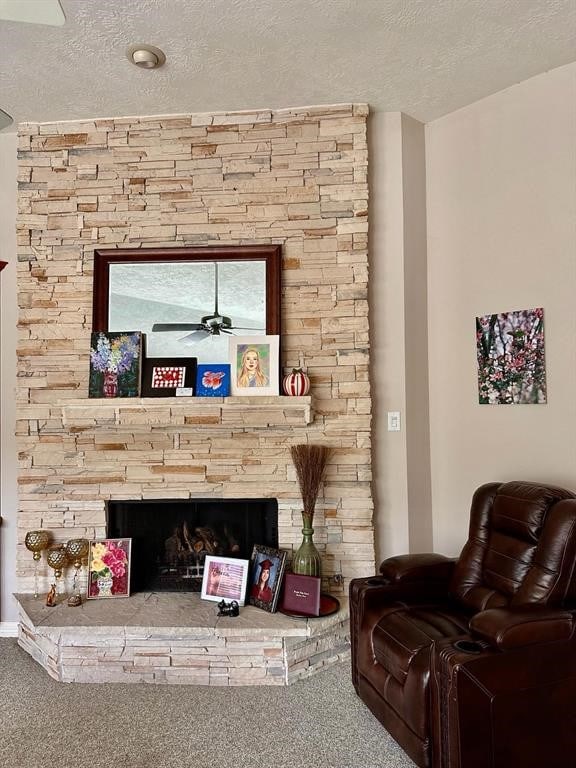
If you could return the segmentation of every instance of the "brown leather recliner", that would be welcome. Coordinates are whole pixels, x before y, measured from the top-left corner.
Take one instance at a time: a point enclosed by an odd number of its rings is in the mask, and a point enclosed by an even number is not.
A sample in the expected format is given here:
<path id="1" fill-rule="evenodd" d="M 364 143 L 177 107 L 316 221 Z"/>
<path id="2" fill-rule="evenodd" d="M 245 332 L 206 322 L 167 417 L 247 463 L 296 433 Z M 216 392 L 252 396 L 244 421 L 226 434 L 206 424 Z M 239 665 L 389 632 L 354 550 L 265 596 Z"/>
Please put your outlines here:
<path id="1" fill-rule="evenodd" d="M 357 693 L 419 768 L 573 768 L 576 764 L 576 635 L 573 609 L 576 605 L 576 495 L 560 488 L 525 482 L 483 484 L 473 496 L 468 540 L 457 562 L 435 554 L 404 555 L 383 561 L 379 576 L 352 580 L 350 599 L 353 680 Z"/>

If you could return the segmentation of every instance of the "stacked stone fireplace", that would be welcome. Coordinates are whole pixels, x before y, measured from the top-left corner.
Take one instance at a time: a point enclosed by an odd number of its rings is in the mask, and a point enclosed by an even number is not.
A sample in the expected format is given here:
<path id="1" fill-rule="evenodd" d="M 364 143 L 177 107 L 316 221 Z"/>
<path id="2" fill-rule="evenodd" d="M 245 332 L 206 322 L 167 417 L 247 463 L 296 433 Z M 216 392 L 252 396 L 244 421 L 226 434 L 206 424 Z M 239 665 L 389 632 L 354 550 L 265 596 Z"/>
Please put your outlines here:
<path id="1" fill-rule="evenodd" d="M 334 449 L 317 507 L 315 541 L 321 553 L 325 589 L 344 592 L 351 577 L 374 572 L 374 540 L 372 520 L 368 305 L 366 106 L 337 106 L 252 112 L 88 120 L 83 122 L 20 125 L 19 133 L 18 291 L 19 313 L 17 434 L 19 442 L 19 549 L 17 565 L 21 593 L 33 590 L 33 562 L 23 543 L 27 529 L 49 528 L 56 543 L 75 537 L 99 538 L 107 535 L 107 507 L 117 501 L 277 499 L 277 546 L 292 551 L 301 540 L 301 501 L 288 447 L 298 443 L 325 443 Z M 312 381 L 311 396 L 217 399 L 87 400 L 94 249 L 197 245 L 281 244 L 282 267 L 282 368 L 305 367 Z"/>

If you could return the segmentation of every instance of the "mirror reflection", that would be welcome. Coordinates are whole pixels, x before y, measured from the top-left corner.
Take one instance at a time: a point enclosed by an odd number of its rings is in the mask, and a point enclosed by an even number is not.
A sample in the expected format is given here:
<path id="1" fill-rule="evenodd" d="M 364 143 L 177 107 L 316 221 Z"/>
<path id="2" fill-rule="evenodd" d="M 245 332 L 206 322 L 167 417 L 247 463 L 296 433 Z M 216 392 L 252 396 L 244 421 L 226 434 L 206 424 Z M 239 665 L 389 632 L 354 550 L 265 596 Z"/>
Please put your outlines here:
<path id="1" fill-rule="evenodd" d="M 266 303 L 266 260 L 208 260 L 204 261 L 178 261 L 119 263 L 109 263 L 108 304 L 108 331 L 140 330 L 146 334 L 147 357 L 197 357 L 198 362 L 228 362 L 228 341 L 231 335 L 266 335 L 267 308 Z"/>

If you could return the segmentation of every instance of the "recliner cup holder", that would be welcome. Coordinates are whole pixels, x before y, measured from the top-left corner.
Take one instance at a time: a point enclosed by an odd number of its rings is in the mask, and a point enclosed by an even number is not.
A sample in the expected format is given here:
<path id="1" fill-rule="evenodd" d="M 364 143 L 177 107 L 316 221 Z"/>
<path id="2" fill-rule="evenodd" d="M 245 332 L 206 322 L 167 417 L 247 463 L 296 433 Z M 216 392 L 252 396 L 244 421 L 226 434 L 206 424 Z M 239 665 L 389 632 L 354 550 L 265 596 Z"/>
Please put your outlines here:
<path id="1" fill-rule="evenodd" d="M 480 654 L 484 650 L 483 646 L 479 643 L 475 641 L 467 640 L 459 640 L 455 642 L 454 641 L 453 646 L 456 650 L 472 654 Z"/>

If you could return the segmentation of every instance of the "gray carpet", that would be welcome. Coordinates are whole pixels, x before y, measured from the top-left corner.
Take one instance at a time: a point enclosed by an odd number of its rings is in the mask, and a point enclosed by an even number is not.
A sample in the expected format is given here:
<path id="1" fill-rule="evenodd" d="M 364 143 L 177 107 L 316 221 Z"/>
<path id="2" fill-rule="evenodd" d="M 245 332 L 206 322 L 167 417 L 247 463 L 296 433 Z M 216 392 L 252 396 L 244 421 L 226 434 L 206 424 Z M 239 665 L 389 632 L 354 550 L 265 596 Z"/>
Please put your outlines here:
<path id="1" fill-rule="evenodd" d="M 357 697 L 351 684 L 349 664 L 340 664 L 287 688 L 252 687 L 240 688 L 218 688 L 132 684 L 57 684 L 11 639 L 0 639 L 0 766 L 7 768 L 307 768 L 411 768 L 415 767 Z"/>

